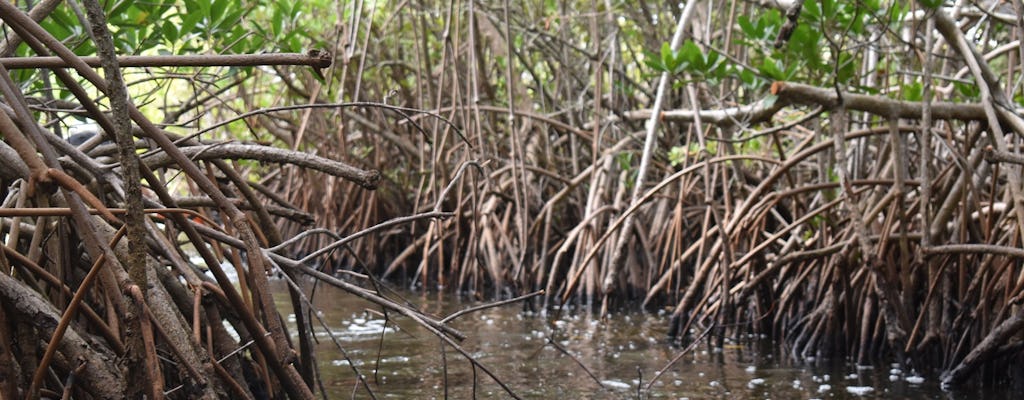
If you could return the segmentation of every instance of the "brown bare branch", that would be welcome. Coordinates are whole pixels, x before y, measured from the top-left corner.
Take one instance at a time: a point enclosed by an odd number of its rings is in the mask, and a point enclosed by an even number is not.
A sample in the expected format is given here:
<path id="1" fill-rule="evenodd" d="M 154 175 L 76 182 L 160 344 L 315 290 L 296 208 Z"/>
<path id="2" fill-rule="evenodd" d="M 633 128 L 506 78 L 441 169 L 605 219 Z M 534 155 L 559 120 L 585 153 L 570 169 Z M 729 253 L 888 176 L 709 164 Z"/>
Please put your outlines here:
<path id="1" fill-rule="evenodd" d="M 138 67 L 233 67 L 277 65 L 309 66 L 320 69 L 329 67 L 332 59 L 327 52 L 312 51 L 306 54 L 295 53 L 234 54 L 230 55 L 170 55 L 148 56 L 117 56 L 117 62 L 121 68 Z M 8 57 L 0 58 L 0 64 L 9 69 L 37 69 L 41 68 L 54 69 L 72 67 L 63 58 L 51 56 L 39 57 Z M 101 66 L 101 61 L 99 57 L 80 57 L 81 61 L 90 67 L 97 68 Z"/>

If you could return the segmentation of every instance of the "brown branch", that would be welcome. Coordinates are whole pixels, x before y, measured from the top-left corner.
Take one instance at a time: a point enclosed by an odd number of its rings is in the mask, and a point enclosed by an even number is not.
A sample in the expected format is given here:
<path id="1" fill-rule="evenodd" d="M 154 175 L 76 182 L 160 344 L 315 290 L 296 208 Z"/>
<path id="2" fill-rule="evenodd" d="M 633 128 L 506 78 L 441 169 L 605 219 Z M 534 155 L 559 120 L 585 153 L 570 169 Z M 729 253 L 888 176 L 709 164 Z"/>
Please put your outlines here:
<path id="1" fill-rule="evenodd" d="M 544 290 L 540 290 L 514 298 L 475 306 L 461 310 L 450 315 L 441 320 L 440 323 L 445 324 L 463 315 L 482 310 L 497 307 L 516 302 L 528 300 L 534 297 L 544 294 Z"/>
<path id="2" fill-rule="evenodd" d="M 722 126 L 729 126 L 744 123 L 751 124 L 770 121 L 773 115 L 788 103 L 775 101 L 772 105 L 762 100 L 748 105 L 712 110 L 700 110 L 696 112 L 691 109 L 664 110 L 659 117 L 664 121 L 675 121 L 690 122 L 695 121 L 698 116 L 700 121 Z M 652 110 L 647 109 L 624 112 L 625 120 L 645 120 L 650 118 Z M 609 120 L 615 120 L 612 116 Z"/>
<path id="3" fill-rule="evenodd" d="M 56 182 L 64 188 L 77 194 L 83 201 L 97 210 L 99 215 L 111 222 L 119 222 L 118 218 L 113 215 L 101 201 L 79 182 L 63 171 L 49 167 L 46 171 L 49 178 Z"/>
<path id="4" fill-rule="evenodd" d="M 9 260 L 20 265 L 25 268 L 36 277 L 41 279 L 52 286 L 60 290 L 65 297 L 72 298 L 74 294 L 69 286 L 65 284 L 62 280 L 40 266 L 30 258 L 3 244 L 0 244 L 0 256 L 9 257 Z M 90 327 L 97 329 L 101 335 L 105 338 L 112 349 L 119 356 L 124 354 L 125 348 L 117 333 L 113 332 L 109 325 L 86 303 L 82 303 L 82 308 L 85 315 L 91 324 Z"/>
<path id="5" fill-rule="evenodd" d="M 886 97 L 843 92 L 842 96 L 843 106 L 848 110 L 866 112 L 889 118 L 897 118 L 920 119 L 924 103 L 890 99 Z M 771 93 L 777 95 L 780 101 L 797 104 L 814 105 L 819 105 L 829 108 L 839 107 L 839 99 L 834 89 L 817 87 L 793 82 L 776 81 L 772 84 Z M 956 120 L 970 121 L 975 120 L 986 120 L 986 115 L 983 106 L 978 103 L 933 102 L 931 106 L 933 119 Z"/>
<path id="6" fill-rule="evenodd" d="M 999 151 L 990 146 L 986 146 L 983 151 L 985 160 L 989 162 L 1000 162 L 1024 165 L 1024 156 L 1004 151 Z"/>
<path id="7" fill-rule="evenodd" d="M 43 357 L 35 371 L 26 395 L 28 399 L 40 389 L 44 375 L 58 347 L 66 349 L 68 344 L 66 340 L 70 338 L 70 342 L 85 342 L 82 338 L 77 336 L 69 327 L 71 319 L 77 310 L 79 304 L 81 304 L 90 287 L 104 264 L 105 255 L 101 255 L 95 262 L 79 287 L 63 315 L 58 320 L 56 311 L 50 305 L 40 298 L 36 300 L 50 307 L 36 306 L 40 309 L 28 314 L 36 318 L 46 315 L 52 318 L 50 323 L 57 321 L 53 326 L 52 331 L 48 332 L 51 336 Z M 9 299 L 13 296 L 19 296 L 22 302 L 32 298 L 23 294 L 2 293 Z M 114 385 L 115 381 L 103 380 L 88 381 L 95 385 Z M 0 280 L 0 292 L 6 290 L 12 293 L 18 293 L 15 285 L 4 288 Z M 50 311 L 51 316 L 44 312 Z M 92 363 L 98 360 L 92 359 Z M 122 382 L 119 378 L 117 382 Z"/>
<path id="8" fill-rule="evenodd" d="M 37 4 L 28 12 L 28 16 L 35 21 L 41 21 L 45 18 L 63 2 L 60 0 L 46 0 Z M 0 53 L 5 57 L 13 55 L 18 45 L 22 43 L 22 39 L 17 35 L 9 35 L 4 41 L 2 45 L 0 45 Z"/>
<path id="9" fill-rule="evenodd" d="M 320 69 L 330 66 L 332 60 L 329 53 L 313 50 L 306 54 L 296 53 L 249 54 L 213 55 L 170 55 L 148 56 L 122 56 L 116 57 L 120 68 L 131 67 L 208 67 L 221 66 L 228 67 L 274 65 L 291 65 L 308 66 Z M 0 64 L 9 69 L 37 69 L 41 68 L 54 69 L 72 67 L 60 57 L 52 56 L 43 57 L 6 57 L 0 58 Z M 96 68 L 101 66 L 100 57 L 81 57 L 82 62 L 91 67 Z"/>
<path id="10" fill-rule="evenodd" d="M 150 314 L 146 309 L 146 304 L 144 295 L 138 285 L 133 284 L 125 288 L 126 294 L 135 301 L 138 314 L 138 328 L 141 334 L 143 349 L 136 349 L 144 354 L 142 359 L 145 370 L 143 373 L 147 380 L 148 395 L 152 398 L 161 400 L 164 399 L 164 381 L 157 357 L 155 339 L 153 333 L 153 327 Z M 181 353 L 175 351 L 179 357 Z M 171 348 L 177 350 L 172 344 Z"/>
<path id="11" fill-rule="evenodd" d="M 274 204 L 266 204 L 262 206 L 271 214 L 286 218 L 305 225 L 311 224 L 315 221 L 315 217 L 311 214 L 297 209 L 279 206 Z M 216 207 L 216 203 L 211 198 L 203 196 L 198 197 L 187 197 L 177 198 L 178 206 L 183 207 Z M 254 210 L 253 206 L 243 199 L 229 198 L 239 209 L 246 210 Z"/>
<path id="12" fill-rule="evenodd" d="M 246 223 L 244 214 L 228 201 L 222 191 L 212 182 L 150 121 L 135 107 L 129 103 L 129 113 L 142 130 L 162 148 L 173 156 L 186 174 L 194 180 L 199 187 L 214 199 L 245 242 L 248 250 L 254 254 L 260 251 L 255 235 Z M 72 65 L 79 74 L 88 80 L 101 92 L 107 93 L 109 89 L 102 78 L 69 49 L 13 5 L 6 2 L 0 2 L 0 15 L 38 54 L 48 54 L 52 50 Z M 259 352 L 274 359 L 268 365 L 291 398 L 313 399 L 312 393 L 297 375 L 292 365 L 285 362 L 285 356 L 288 346 L 278 320 L 271 318 L 267 321 L 274 338 L 255 335 Z M 201 255 L 209 264 L 216 278 L 224 287 L 232 304 L 243 318 L 246 328 L 255 333 L 263 333 L 263 325 L 250 313 L 244 312 L 246 303 L 232 286 L 229 278 L 223 272 L 210 252 L 199 246 Z M 53 71 L 98 122 L 105 131 L 115 132 L 114 125 L 96 105 L 90 96 L 66 70 L 58 69 Z M 100 253 L 109 254 L 111 249 L 96 241 L 94 228 L 87 224 L 84 206 L 80 201 L 71 201 L 79 229 L 86 233 L 87 248 L 97 259 Z M 267 313 L 276 314 L 276 308 L 269 298 L 266 289 L 266 277 L 259 273 L 251 274 L 260 294 L 260 302 Z M 260 271 L 265 270 L 264 260 L 260 257 L 251 257 L 249 261 L 253 270 Z M 194 238 L 199 236 L 180 216 L 175 215 L 177 222 L 181 223 L 187 235 Z M 153 188 L 167 205 L 172 205 L 173 201 L 162 187 Z M 142 164 L 145 179 L 155 186 L 160 183 L 152 173 Z M 42 150 L 45 157 L 60 166 L 51 148 L 43 146 Z M 5 68 L 0 67 L 0 77 L 6 85 L 13 86 Z M 18 93 L 6 94 L 15 89 L 1 86 L 5 91 L 5 96 L 19 99 Z M 117 268 L 122 267 L 112 255 L 109 261 Z M 31 116 L 25 115 L 24 120 L 32 120 Z"/>
<path id="13" fill-rule="evenodd" d="M 83 359 L 90 364 L 83 372 L 82 384 L 87 392 L 98 398 L 115 399 L 124 396 L 124 377 L 113 361 L 117 357 L 112 353 L 108 353 L 102 346 L 92 346 L 79 334 L 75 328 L 65 323 L 66 328 L 61 335 L 57 335 L 58 326 L 62 320 L 59 312 L 40 295 L 32 291 L 21 282 L 6 274 L 0 273 L 0 297 L 5 305 L 18 314 L 25 316 L 27 321 L 32 321 L 42 336 L 49 336 L 55 340 L 56 348 L 68 359 Z M 84 296 L 88 288 L 81 288 L 75 296 Z M 70 316 L 73 311 L 70 307 L 66 313 Z M 101 265 L 103 260 L 98 260 L 97 265 Z M 30 389 L 27 394 L 34 392 Z"/>
<path id="14" fill-rule="evenodd" d="M 1019 332 L 1024 328 L 1024 311 L 1020 311 L 1001 323 L 990 332 L 956 367 L 941 375 L 941 382 L 944 386 L 956 385 L 962 383 L 983 363 L 997 356 L 999 347 Z"/>
<path id="15" fill-rule="evenodd" d="M 588 140 L 592 140 L 592 134 L 584 129 L 580 129 L 545 115 L 526 110 L 515 109 L 511 110 L 514 115 L 550 125 L 555 128 L 580 136 Z M 507 114 L 511 111 L 506 107 L 493 106 L 480 104 L 456 106 L 443 107 L 436 109 L 430 111 L 435 114 L 441 114 L 456 111 L 473 111 L 477 110 L 486 112 Z M 400 121 L 399 126 L 404 125 L 408 122 L 412 122 L 424 118 L 431 114 L 420 114 L 411 117 L 407 120 Z"/>
<path id="16" fill-rule="evenodd" d="M 802 0 L 792 2 L 785 11 L 786 21 L 781 28 L 775 40 L 774 45 L 776 49 L 783 47 L 789 40 L 798 25 L 798 21 L 804 1 Z"/>
<path id="17" fill-rule="evenodd" d="M 261 161 L 291 164 L 316 170 L 352 181 L 367 189 L 375 189 L 380 179 L 380 171 L 372 170 L 362 170 L 341 162 L 306 153 L 265 146 L 228 143 L 213 145 L 184 147 L 179 150 L 191 160 L 232 159 L 253 159 Z M 172 157 L 164 153 L 158 153 L 146 158 L 145 162 L 149 168 L 156 168 L 169 165 L 173 162 Z"/>
<path id="18" fill-rule="evenodd" d="M 50 177 L 46 174 L 47 167 L 43 160 L 36 154 L 36 150 L 31 141 L 26 136 L 12 119 L 4 112 L 0 112 L 0 131 L 4 132 L 4 139 L 11 148 L 15 150 L 20 158 L 28 168 L 30 173 L 29 180 L 29 196 L 34 193 L 36 184 L 42 184 L 49 185 L 50 181 Z M 6 101 L 12 101 L 10 98 Z"/>
<path id="19" fill-rule="evenodd" d="M 659 117 L 666 121 L 675 121 L 690 122 L 699 117 L 701 121 L 723 126 L 733 125 L 739 122 L 751 124 L 770 121 L 773 115 L 788 104 L 799 104 L 819 106 L 831 109 L 837 106 L 838 100 L 834 90 L 796 83 L 779 81 L 773 84 L 772 91 L 780 98 L 773 104 L 769 105 L 763 101 L 724 109 L 694 111 L 689 109 L 682 109 L 663 111 Z M 903 118 L 920 118 L 923 103 L 902 101 L 882 97 L 843 92 L 844 106 L 851 110 L 862 111 L 888 117 Z M 982 106 L 976 103 L 959 103 L 941 102 L 934 105 L 936 118 L 943 119 L 974 120 L 984 120 L 985 116 Z M 622 116 L 628 120 L 642 120 L 650 117 L 651 109 L 628 111 Z M 616 121 L 618 117 L 612 116 L 608 121 Z"/>
<path id="20" fill-rule="evenodd" d="M 73 216 L 73 210 L 70 208 L 51 207 L 47 208 L 37 208 L 23 207 L 21 208 L 0 208 L 0 217 L 16 217 L 69 216 Z M 151 214 L 188 214 L 194 219 L 198 219 L 211 226 L 218 227 L 216 223 L 205 216 L 194 210 L 182 208 L 154 208 L 152 209 L 143 209 L 144 213 Z M 107 208 L 106 211 L 115 215 L 122 215 L 128 211 L 123 208 Z M 96 209 L 86 209 L 87 214 L 98 215 L 104 213 L 100 210 Z"/>
<path id="21" fill-rule="evenodd" d="M 985 60 L 977 51 L 974 45 L 968 42 L 960 28 L 945 11 L 938 9 L 933 15 L 936 28 L 943 36 L 952 48 L 961 56 L 968 66 L 977 83 L 988 126 L 986 130 L 991 134 L 992 142 L 996 149 L 1002 152 L 1008 152 L 1008 141 L 1004 133 L 1003 122 L 1010 129 L 1024 134 L 1024 121 L 1012 107 L 1014 103 L 1008 98 L 1000 84 L 998 78 Z M 1009 183 L 1009 192 L 1013 202 L 1013 210 L 1017 219 L 1017 235 L 1024 235 L 1024 194 L 1021 189 L 1022 181 L 1020 167 L 1005 168 L 1005 172 Z"/>
<path id="22" fill-rule="evenodd" d="M 697 112 L 687 109 L 663 111 L 660 116 L 661 120 L 690 122 L 699 117 L 702 122 L 708 122 L 718 125 L 733 125 L 738 122 L 756 123 L 769 121 L 774 114 L 785 105 L 796 104 L 819 106 L 832 109 L 838 106 L 839 99 L 834 88 L 824 88 L 792 82 L 776 81 L 771 88 L 772 93 L 780 98 L 773 104 L 769 105 L 762 101 L 750 104 L 716 110 L 701 110 Z M 843 92 L 842 96 L 843 106 L 850 110 L 866 112 L 889 118 L 897 118 L 920 119 L 924 103 L 890 99 L 886 97 Z M 934 102 L 932 106 L 933 119 L 960 120 L 969 121 L 986 119 L 984 109 L 981 103 Z M 640 120 L 650 118 L 651 110 L 634 110 L 623 114 L 626 120 Z M 609 119 L 614 121 L 616 116 Z"/>
<path id="23" fill-rule="evenodd" d="M 20 178 L 25 178 L 29 177 L 29 169 L 25 163 L 21 159 L 16 150 L 2 141 L 0 141 L 0 180 L 12 180 Z"/>
<path id="24" fill-rule="evenodd" d="M 1020 259 L 1024 259 L 1024 250 L 1014 247 L 985 244 L 949 244 L 945 245 L 932 246 L 923 250 L 927 254 L 969 254 L 998 255 Z"/>

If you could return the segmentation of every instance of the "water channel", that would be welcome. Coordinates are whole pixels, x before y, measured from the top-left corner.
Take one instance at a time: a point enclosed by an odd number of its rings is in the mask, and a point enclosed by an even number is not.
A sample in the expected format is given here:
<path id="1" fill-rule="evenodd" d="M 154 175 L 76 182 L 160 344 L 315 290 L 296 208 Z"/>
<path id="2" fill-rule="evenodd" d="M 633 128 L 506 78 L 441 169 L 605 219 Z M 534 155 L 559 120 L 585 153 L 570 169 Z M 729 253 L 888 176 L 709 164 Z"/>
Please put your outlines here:
<path id="1" fill-rule="evenodd" d="M 665 343 L 667 317 L 646 313 L 617 313 L 604 320 L 585 312 L 558 318 L 523 312 L 520 304 L 488 309 L 463 316 L 449 324 L 469 337 L 460 345 L 522 398 L 534 399 L 637 399 L 638 386 L 646 386 L 649 380 L 683 349 Z M 370 303 L 329 286 L 319 286 L 312 300 L 347 354 L 347 360 L 322 327 L 316 329 L 318 363 L 329 399 L 370 398 L 355 377 L 353 365 L 365 376 L 377 398 L 400 399 L 430 399 L 511 398 L 481 370 L 474 371 L 469 362 L 447 345 L 443 352 L 439 339 L 407 318 L 399 316 L 387 323 Z M 782 346 L 760 338 L 727 345 L 718 350 L 703 343 L 684 356 L 657 381 L 645 398 L 670 399 L 869 399 L 873 398 L 948 399 L 1014 398 L 1010 393 L 994 391 L 946 392 L 940 390 L 936 375 L 906 370 L 895 364 L 858 367 L 851 363 L 794 361 L 784 353 Z M 428 314 L 440 317 L 480 304 L 447 294 L 399 293 Z M 291 311 L 284 281 L 272 282 L 281 312 Z M 289 322 L 294 323 L 294 315 L 288 315 Z"/>

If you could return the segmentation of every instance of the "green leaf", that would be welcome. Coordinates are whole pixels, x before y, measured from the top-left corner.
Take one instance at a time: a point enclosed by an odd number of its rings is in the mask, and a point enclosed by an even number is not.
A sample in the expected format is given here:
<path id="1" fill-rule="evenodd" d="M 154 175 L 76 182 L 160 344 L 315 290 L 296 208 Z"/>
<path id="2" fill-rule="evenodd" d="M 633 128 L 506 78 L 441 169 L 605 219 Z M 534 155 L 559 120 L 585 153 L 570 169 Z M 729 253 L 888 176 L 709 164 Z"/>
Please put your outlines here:
<path id="1" fill-rule="evenodd" d="M 126 30 L 122 35 L 118 35 L 117 39 L 120 43 L 119 44 L 122 48 L 124 50 L 135 48 L 139 42 L 137 30 Z"/>
<path id="2" fill-rule="evenodd" d="M 752 38 L 759 38 L 760 33 L 754 25 L 746 15 L 741 15 L 738 19 L 738 23 L 742 32 L 743 32 L 745 36 Z"/>
<path id="3" fill-rule="evenodd" d="M 212 9 L 211 11 L 212 3 L 208 0 L 200 0 L 198 3 L 199 7 L 199 11 L 201 12 L 203 16 L 208 16 L 206 17 L 212 16 Z"/>
<path id="4" fill-rule="evenodd" d="M 176 24 L 170 21 L 165 21 L 161 25 L 161 29 L 164 40 L 172 43 L 177 41 L 179 32 L 178 31 Z"/>
<path id="5" fill-rule="evenodd" d="M 902 5 L 898 4 L 890 7 L 889 14 L 889 22 L 890 26 L 895 27 L 900 26 L 909 12 L 911 6 L 911 2 L 907 2 Z"/>
<path id="6" fill-rule="evenodd" d="M 760 72 L 765 75 L 775 80 L 785 80 L 785 75 L 780 67 L 780 61 L 769 58 L 765 58 L 762 63 L 760 67 Z"/>
<path id="7" fill-rule="evenodd" d="M 216 25 L 221 19 L 227 9 L 229 4 L 229 0 L 216 0 L 210 7 L 210 20 Z"/>
<path id="8" fill-rule="evenodd" d="M 835 19 L 838 11 L 836 7 L 835 0 L 821 0 L 821 8 L 822 14 L 825 19 Z"/>
<path id="9" fill-rule="evenodd" d="M 631 169 L 633 153 L 629 152 L 624 152 L 617 155 L 616 158 L 617 163 L 621 171 L 622 170 L 627 171 Z"/>
<path id="10" fill-rule="evenodd" d="M 757 77 L 754 72 L 747 69 L 743 69 L 739 74 L 740 79 L 745 85 L 750 86 L 754 84 Z"/>
<path id="11" fill-rule="evenodd" d="M 838 64 L 837 78 L 839 82 L 845 84 L 850 82 L 856 76 L 857 68 L 857 64 L 856 59 L 847 52 L 841 52 L 838 58 L 839 66 Z"/>
<path id="12" fill-rule="evenodd" d="M 923 98 L 923 85 L 919 80 L 903 87 L 902 96 L 903 99 L 909 101 L 921 101 Z"/>
<path id="13" fill-rule="evenodd" d="M 976 84 L 972 83 L 965 83 L 954 81 L 954 86 L 957 92 L 967 99 L 974 99 L 980 96 L 980 90 Z"/>
<path id="14" fill-rule="evenodd" d="M 242 15 L 251 10 L 243 8 L 238 8 L 227 14 L 221 22 L 222 25 L 227 25 L 229 26 L 236 25 L 240 22 Z"/>
<path id="15" fill-rule="evenodd" d="M 817 1 L 810 1 L 804 3 L 801 13 L 801 16 L 806 18 L 814 22 L 820 22 L 821 18 L 821 9 Z"/>
<path id="16" fill-rule="evenodd" d="M 55 23 L 51 24 L 47 23 L 42 25 L 49 33 L 60 40 L 64 40 L 74 36 L 74 32 L 69 29 L 70 25 L 62 23 Z"/>
<path id="17" fill-rule="evenodd" d="M 122 1 L 115 3 L 108 13 L 108 15 L 113 16 L 119 16 L 124 15 L 129 8 L 133 5 L 134 1 L 122 0 Z"/>
<path id="18" fill-rule="evenodd" d="M 283 13 L 280 9 L 276 9 L 274 13 L 271 25 L 273 36 L 276 37 L 280 36 L 283 29 L 284 24 Z"/>
<path id="19" fill-rule="evenodd" d="M 673 71 L 677 66 L 678 64 L 669 44 L 669 43 L 663 41 L 660 51 L 661 58 L 661 62 L 665 69 L 669 71 Z"/>
<path id="20" fill-rule="evenodd" d="M 295 35 L 290 36 L 287 41 L 289 47 L 285 50 L 292 52 L 301 52 L 303 48 L 302 43 L 299 36 Z"/>
<path id="21" fill-rule="evenodd" d="M 195 13 L 189 13 L 184 16 L 181 25 L 179 29 L 179 35 L 187 34 L 198 33 L 196 28 L 199 22 L 203 17 L 203 15 L 197 12 Z"/>
<path id="22" fill-rule="evenodd" d="M 668 71 L 658 54 L 644 50 L 644 64 L 650 68 L 658 72 L 666 72 Z"/>
<path id="23" fill-rule="evenodd" d="M 771 9 L 761 15 L 758 21 L 758 26 L 760 31 L 759 35 L 761 39 L 769 38 L 773 38 L 777 33 L 783 22 L 781 11 L 775 9 Z"/>
<path id="24" fill-rule="evenodd" d="M 289 12 L 289 21 L 293 22 L 297 21 L 300 14 L 302 10 L 301 6 L 305 4 L 305 2 L 301 2 L 295 1 L 297 2 L 292 2 L 291 8 Z"/>
<path id="25" fill-rule="evenodd" d="M 681 146 L 673 146 L 668 153 L 668 157 L 669 161 L 672 166 L 677 166 L 682 163 L 685 157 L 686 153 L 686 149 Z"/>
<path id="26" fill-rule="evenodd" d="M 693 70 L 697 71 L 704 72 L 706 68 L 704 61 L 704 55 L 698 46 L 691 40 L 687 40 L 683 45 L 679 52 L 679 58 Z"/>
<path id="27" fill-rule="evenodd" d="M 871 15 L 868 13 L 862 12 L 858 13 L 858 11 L 850 7 L 850 4 L 847 4 L 848 9 L 844 9 L 848 15 L 852 17 L 856 16 L 858 18 L 853 19 L 849 25 L 850 27 L 850 31 L 854 33 L 861 34 L 865 32 L 864 22 L 864 18 Z"/>
<path id="28" fill-rule="evenodd" d="M 806 24 L 801 24 L 796 27 L 786 48 L 790 59 L 799 59 L 803 64 L 808 66 L 815 72 L 822 74 L 826 74 L 831 72 L 831 67 L 822 62 L 821 56 L 822 34 Z"/>
<path id="29" fill-rule="evenodd" d="M 185 7 L 186 11 L 186 14 L 190 15 L 197 14 L 201 13 L 201 7 L 199 4 L 199 0 L 184 0 Z"/>
<path id="30" fill-rule="evenodd" d="M 705 57 L 705 63 L 708 68 L 709 69 L 718 67 L 718 65 L 720 54 L 713 50 L 709 50 Z"/>

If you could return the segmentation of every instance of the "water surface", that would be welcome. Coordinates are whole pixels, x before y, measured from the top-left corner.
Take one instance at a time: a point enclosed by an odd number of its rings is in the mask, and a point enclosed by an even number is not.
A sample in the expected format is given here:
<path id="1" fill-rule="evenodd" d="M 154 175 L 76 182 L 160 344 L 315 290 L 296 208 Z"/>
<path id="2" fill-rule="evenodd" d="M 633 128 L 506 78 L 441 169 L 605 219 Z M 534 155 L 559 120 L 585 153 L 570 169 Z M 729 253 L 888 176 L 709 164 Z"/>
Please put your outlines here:
<path id="1" fill-rule="evenodd" d="M 466 314 L 449 324 L 469 337 L 459 345 L 521 397 L 540 399 L 608 399 L 637 398 L 638 387 L 646 386 L 651 378 L 684 349 L 665 343 L 667 317 L 643 313 L 617 313 L 603 320 L 586 311 L 558 318 L 526 312 L 517 304 Z M 510 398 L 503 389 L 449 346 L 441 346 L 441 340 L 406 317 L 390 315 L 388 322 L 371 303 L 331 287 L 319 286 L 312 301 L 347 354 L 347 360 L 323 328 L 316 327 L 316 354 L 328 398 L 370 398 L 358 382 L 352 366 L 365 376 L 377 398 L 424 399 Z M 987 392 L 952 393 L 940 391 L 935 375 L 907 370 L 894 363 L 863 368 L 843 362 L 813 363 L 788 359 L 780 345 L 763 338 L 744 338 L 715 349 L 703 342 L 673 365 L 654 385 L 646 398 L 686 399 L 806 399 L 937 398 L 948 399 L 1013 398 L 1009 393 Z M 399 292 L 424 311 L 439 318 L 479 304 L 452 295 Z M 291 310 L 283 281 L 272 282 L 282 313 Z"/>

